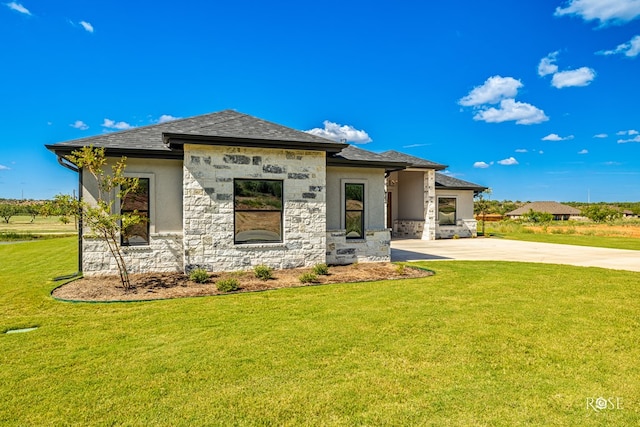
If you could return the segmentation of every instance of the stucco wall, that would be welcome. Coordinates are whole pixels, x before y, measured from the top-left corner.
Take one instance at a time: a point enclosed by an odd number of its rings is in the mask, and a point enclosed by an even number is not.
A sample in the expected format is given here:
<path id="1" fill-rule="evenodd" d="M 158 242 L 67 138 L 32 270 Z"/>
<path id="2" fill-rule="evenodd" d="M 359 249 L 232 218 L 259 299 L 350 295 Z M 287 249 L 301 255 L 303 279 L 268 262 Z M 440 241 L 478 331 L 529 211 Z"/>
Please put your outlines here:
<path id="1" fill-rule="evenodd" d="M 182 240 L 182 160 L 141 159 L 129 158 L 126 162 L 125 175 L 149 178 L 150 182 L 149 202 L 150 216 L 150 241 L 148 246 L 123 247 L 123 253 L 130 273 L 155 271 L 160 272 L 183 271 Z M 83 271 L 85 275 L 98 275 L 117 274 L 117 266 L 105 243 L 99 239 L 92 238 L 89 230 L 85 229 L 83 241 Z M 83 200 L 89 203 L 95 203 L 97 196 L 97 183 L 90 173 L 83 171 Z M 109 172 L 116 159 L 109 159 L 106 168 Z M 119 209 L 118 199 L 115 201 L 115 211 Z"/>
<path id="2" fill-rule="evenodd" d="M 324 152 L 194 145 L 186 144 L 184 148 L 185 158 L 183 171 L 184 205 L 183 221 L 184 225 L 185 271 L 200 267 L 212 271 L 224 271 L 243 270 L 259 264 L 265 264 L 277 269 L 307 266 L 325 262 L 326 238 L 326 161 Z M 283 243 L 244 244 L 234 244 L 233 182 L 235 178 L 282 180 L 284 196 Z"/>
<path id="3" fill-rule="evenodd" d="M 386 228 L 385 219 L 385 204 L 384 169 L 337 167 L 327 167 L 327 230 L 339 230 L 345 228 L 344 219 L 344 183 L 365 183 L 365 229 L 382 229 Z"/>
<path id="4" fill-rule="evenodd" d="M 398 173 L 398 219 L 407 220 L 424 220 L 424 202 L 423 198 L 424 188 L 424 172 L 418 171 L 403 171 Z"/>
<path id="5" fill-rule="evenodd" d="M 443 226 L 436 225 L 436 238 L 441 239 L 460 237 L 477 237 L 477 222 L 474 218 L 473 211 L 473 190 L 468 190 L 436 189 L 437 198 L 442 197 L 456 198 L 456 224 Z"/>
<path id="6" fill-rule="evenodd" d="M 474 207 L 473 194 L 473 190 L 459 190 L 441 189 L 437 189 L 436 192 L 437 197 L 452 197 L 456 198 L 456 219 L 473 219 L 474 217 L 473 211 Z"/>

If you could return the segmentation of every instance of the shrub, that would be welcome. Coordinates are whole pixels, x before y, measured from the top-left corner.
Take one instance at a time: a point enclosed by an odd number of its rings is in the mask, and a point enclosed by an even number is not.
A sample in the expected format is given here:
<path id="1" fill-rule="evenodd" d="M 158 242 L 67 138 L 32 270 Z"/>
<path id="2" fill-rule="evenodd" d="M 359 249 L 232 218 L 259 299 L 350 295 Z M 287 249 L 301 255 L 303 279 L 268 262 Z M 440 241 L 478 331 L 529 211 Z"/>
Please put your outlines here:
<path id="1" fill-rule="evenodd" d="M 404 275 L 405 271 L 406 268 L 404 264 L 397 264 L 395 268 L 396 273 L 400 275 Z"/>
<path id="2" fill-rule="evenodd" d="M 265 281 L 273 278 L 272 269 L 271 267 L 264 265 L 259 265 L 254 268 L 254 270 L 255 276 L 260 279 Z"/>
<path id="3" fill-rule="evenodd" d="M 199 283 L 205 283 L 209 280 L 209 275 L 207 271 L 206 270 L 201 268 L 197 268 L 192 271 L 189 275 L 189 279 L 194 282 Z"/>
<path id="4" fill-rule="evenodd" d="M 316 264 L 313 268 L 313 272 L 317 275 L 328 275 L 329 273 L 329 268 L 327 264 L 323 263 L 319 264 Z"/>
<path id="5" fill-rule="evenodd" d="M 239 285 L 237 280 L 234 278 L 226 278 L 228 279 L 223 279 L 219 280 L 216 284 L 217 289 L 221 292 L 228 292 L 235 291 L 239 289 Z"/>
<path id="6" fill-rule="evenodd" d="M 309 272 L 305 273 L 304 273 L 300 276 L 299 277 L 299 281 L 302 283 L 312 283 L 317 282 L 317 275 L 313 273 Z"/>

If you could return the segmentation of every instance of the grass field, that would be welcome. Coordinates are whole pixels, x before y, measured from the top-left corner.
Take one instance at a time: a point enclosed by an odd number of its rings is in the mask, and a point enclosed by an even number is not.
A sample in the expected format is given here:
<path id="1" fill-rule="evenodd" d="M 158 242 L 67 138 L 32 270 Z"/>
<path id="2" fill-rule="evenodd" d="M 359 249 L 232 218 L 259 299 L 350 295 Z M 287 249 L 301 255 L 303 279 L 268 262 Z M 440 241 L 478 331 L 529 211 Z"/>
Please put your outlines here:
<path id="1" fill-rule="evenodd" d="M 436 275 L 425 279 L 321 286 L 258 293 L 140 303 L 89 304 L 56 302 L 48 294 L 56 285 L 48 279 L 75 271 L 75 238 L 0 245 L 0 331 L 37 326 L 33 332 L 0 335 L 0 425 L 292 425 L 500 425 L 640 425 L 640 277 L 638 273 L 552 265 L 487 262 L 429 262 Z M 600 397 L 610 399 L 621 407 L 597 411 L 586 404 Z"/>
<path id="2" fill-rule="evenodd" d="M 636 221 L 623 222 L 612 224 L 601 224 L 570 221 L 560 222 L 554 222 L 544 225 L 528 225 L 510 221 L 486 223 L 485 234 L 497 237 L 516 240 L 589 246 L 609 248 L 640 250 L 640 222 Z"/>
<path id="3" fill-rule="evenodd" d="M 78 233 L 73 222 L 66 224 L 62 223 L 58 217 L 44 217 L 38 216 L 32 222 L 30 216 L 15 216 L 10 218 L 8 225 L 4 220 L 0 220 L 0 241 L 13 240 L 28 240 L 36 238 L 45 238 L 60 235 L 72 235 Z"/>

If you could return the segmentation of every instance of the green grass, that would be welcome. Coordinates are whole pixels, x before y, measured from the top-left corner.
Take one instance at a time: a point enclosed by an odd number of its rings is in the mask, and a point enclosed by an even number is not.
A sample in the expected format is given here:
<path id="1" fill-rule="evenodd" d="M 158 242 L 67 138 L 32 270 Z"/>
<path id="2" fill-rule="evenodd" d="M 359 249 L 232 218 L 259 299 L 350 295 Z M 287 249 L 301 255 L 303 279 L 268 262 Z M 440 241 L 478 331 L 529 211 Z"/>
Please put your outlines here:
<path id="1" fill-rule="evenodd" d="M 38 216 L 32 222 L 30 216 L 13 216 L 8 224 L 3 221 L 5 220 L 0 220 L 0 241 L 29 240 L 69 236 L 77 234 L 74 223 L 64 224 L 60 221 L 58 217 L 44 217 Z"/>
<path id="2" fill-rule="evenodd" d="M 0 425 L 401 425 L 499 425 L 638 425 L 640 421 L 640 273 L 540 264 L 489 262 L 425 262 L 437 275 L 422 279 L 307 287 L 256 293 L 138 303 L 89 304 L 56 302 L 48 294 L 56 285 L 48 279 L 75 271 L 75 239 L 68 238 L 0 246 L 0 331 L 14 328 L 40 326 L 33 332 L 0 336 Z M 586 408 L 586 398 L 621 397 L 624 409 L 598 412 Z"/>

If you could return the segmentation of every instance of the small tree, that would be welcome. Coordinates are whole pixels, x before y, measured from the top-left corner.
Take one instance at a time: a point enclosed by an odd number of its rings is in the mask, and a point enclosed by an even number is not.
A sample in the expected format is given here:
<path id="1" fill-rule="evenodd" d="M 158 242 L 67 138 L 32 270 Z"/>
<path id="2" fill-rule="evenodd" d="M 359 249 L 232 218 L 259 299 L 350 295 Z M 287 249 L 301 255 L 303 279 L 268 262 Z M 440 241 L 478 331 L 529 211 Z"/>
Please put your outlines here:
<path id="1" fill-rule="evenodd" d="M 537 223 L 547 223 L 553 221 L 553 214 L 546 212 L 535 211 L 531 208 L 528 212 L 522 215 L 523 220 L 528 222 Z"/>
<path id="2" fill-rule="evenodd" d="M 483 191 L 477 194 L 475 203 L 474 208 L 474 212 L 481 217 L 482 221 L 482 232 L 483 237 L 485 234 L 485 216 L 489 207 L 488 200 L 484 198 L 485 193 L 489 198 L 492 192 L 492 191 L 489 187 Z"/>
<path id="3" fill-rule="evenodd" d="M 619 210 L 608 206 L 600 205 L 592 205 L 586 207 L 582 209 L 582 215 L 590 219 L 595 222 L 606 222 L 613 221 L 622 217 L 623 213 Z"/>
<path id="4" fill-rule="evenodd" d="M 67 224 L 70 220 L 68 219 L 72 216 L 77 230 L 77 222 L 79 210 L 77 201 L 74 196 L 63 194 L 54 195 L 54 199 L 43 204 L 40 209 L 40 215 L 47 216 L 59 216 L 61 223 Z"/>
<path id="5" fill-rule="evenodd" d="M 111 167 L 111 174 L 105 173 L 106 160 L 104 148 L 95 148 L 91 146 L 74 151 L 66 158 L 81 169 L 87 170 L 96 180 L 98 193 L 95 204 L 76 201 L 77 210 L 82 212 L 83 222 L 90 230 L 89 237 L 101 238 L 107 245 L 117 264 L 122 285 L 126 291 L 131 288 L 128 271 L 120 242 L 121 236 L 127 238 L 127 230 L 146 220 L 136 212 L 120 213 L 114 212 L 115 199 L 124 199 L 128 193 L 136 191 L 139 183 L 137 178 L 124 177 L 127 157 L 123 157 Z"/>
<path id="6" fill-rule="evenodd" d="M 18 211 L 17 207 L 13 204 L 7 203 L 2 203 L 4 204 L 0 204 L 0 217 L 2 217 L 5 223 L 9 223 L 10 219 L 18 213 Z"/>

